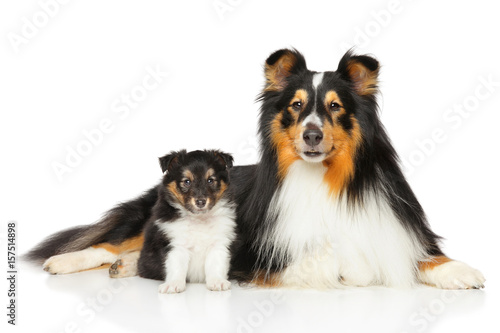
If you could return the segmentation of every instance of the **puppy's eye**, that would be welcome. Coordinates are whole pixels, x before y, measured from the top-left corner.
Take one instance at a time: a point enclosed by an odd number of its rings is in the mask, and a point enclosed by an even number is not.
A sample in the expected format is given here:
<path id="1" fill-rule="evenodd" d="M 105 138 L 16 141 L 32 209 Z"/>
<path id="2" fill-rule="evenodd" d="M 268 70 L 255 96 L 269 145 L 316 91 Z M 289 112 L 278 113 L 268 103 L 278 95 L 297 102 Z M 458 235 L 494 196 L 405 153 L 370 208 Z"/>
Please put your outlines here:
<path id="1" fill-rule="evenodd" d="M 299 111 L 300 111 L 303 105 L 301 101 L 295 101 L 297 102 L 293 102 L 292 105 L 291 105 L 294 110 Z"/>
<path id="2" fill-rule="evenodd" d="M 341 109 L 341 105 L 340 104 L 335 102 L 331 102 L 330 107 L 330 111 L 335 112 L 335 111 L 339 111 Z"/>
<path id="3" fill-rule="evenodd" d="M 185 187 L 190 187 L 191 185 L 191 180 L 187 179 L 186 179 L 182 181 L 182 183 L 184 186 Z"/>
<path id="4" fill-rule="evenodd" d="M 211 178 L 209 178 L 208 177 L 207 182 L 209 185 L 214 185 L 215 183 L 215 179 Z"/>

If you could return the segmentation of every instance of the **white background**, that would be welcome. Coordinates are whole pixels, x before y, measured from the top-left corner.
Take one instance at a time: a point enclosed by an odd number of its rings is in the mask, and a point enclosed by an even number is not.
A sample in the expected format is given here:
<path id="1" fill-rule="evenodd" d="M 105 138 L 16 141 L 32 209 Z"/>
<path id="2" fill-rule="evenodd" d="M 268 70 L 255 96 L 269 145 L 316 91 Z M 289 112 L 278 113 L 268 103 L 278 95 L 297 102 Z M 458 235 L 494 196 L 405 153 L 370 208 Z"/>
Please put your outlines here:
<path id="1" fill-rule="evenodd" d="M 156 158 L 175 149 L 220 148 L 234 154 L 237 165 L 257 162 L 255 135 L 259 105 L 253 101 L 263 85 L 262 66 L 268 54 L 281 47 L 295 47 L 305 55 L 310 70 L 335 70 L 345 48 L 357 44 L 356 52 L 374 54 L 381 63 L 381 117 L 402 159 L 413 165 L 406 168 L 409 182 L 427 213 L 434 231 L 446 238 L 443 248 L 448 255 L 481 269 L 487 279 L 485 291 L 467 291 L 456 294 L 426 287 L 408 291 L 374 288 L 345 291 L 291 291 L 249 290 L 236 287 L 229 293 L 210 293 L 201 285 L 190 285 L 182 295 L 157 295 L 157 282 L 134 278 L 120 282 L 108 279 L 104 270 L 66 276 L 49 276 L 38 267 L 21 266 L 18 278 L 18 326 L 6 325 L 7 283 L 2 277 L 2 326 L 13 332 L 156 332 L 280 332 L 287 331 L 410 332 L 498 332 L 499 286 L 498 238 L 499 138 L 500 55 L 498 10 L 488 1 L 474 1 L 465 6 L 453 1 L 268 1 L 261 0 L 147 1 L 70 1 L 55 8 L 52 0 L 3 2 L 0 6 L 0 83 L 1 207 L 0 211 L 2 260 L 6 260 L 6 222 L 17 221 L 18 253 L 24 253 L 47 235 L 70 226 L 91 223 L 115 203 L 132 198 L 155 183 L 162 175 Z M 76 165 L 58 179 L 53 163 L 65 163 L 69 150 L 86 144 L 84 132 L 98 128 L 103 119 L 113 125 Z M 122 97 L 138 91 L 148 73 L 147 68 L 168 72 L 168 76 L 126 115 L 123 110 L 115 113 Z M 51 16 L 43 13 L 42 4 L 51 2 Z M 462 116 L 455 112 L 457 107 L 465 110 Z M 430 143 L 434 132 L 439 142 Z M 496 82 L 485 87 L 484 80 Z"/>

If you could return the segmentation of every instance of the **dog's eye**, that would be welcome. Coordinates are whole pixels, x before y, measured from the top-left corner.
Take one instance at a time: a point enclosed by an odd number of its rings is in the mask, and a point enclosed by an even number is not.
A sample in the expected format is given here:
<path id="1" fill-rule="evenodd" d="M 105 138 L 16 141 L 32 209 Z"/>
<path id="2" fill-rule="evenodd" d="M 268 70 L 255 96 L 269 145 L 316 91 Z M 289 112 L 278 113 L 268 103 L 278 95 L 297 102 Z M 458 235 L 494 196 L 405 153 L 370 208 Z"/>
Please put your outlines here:
<path id="1" fill-rule="evenodd" d="M 191 183 L 191 180 L 187 179 L 186 179 L 182 181 L 182 184 L 186 187 L 190 187 Z"/>
<path id="2" fill-rule="evenodd" d="M 297 111 L 300 111 L 302 107 L 302 103 L 301 101 L 297 101 L 292 103 L 292 108 Z"/>
<path id="3" fill-rule="evenodd" d="M 330 107 L 330 111 L 335 112 L 335 111 L 339 111 L 341 107 L 341 105 L 340 104 L 335 102 L 331 102 Z"/>
<path id="4" fill-rule="evenodd" d="M 207 181 L 208 184 L 211 185 L 215 184 L 215 180 L 212 178 L 208 178 Z"/>

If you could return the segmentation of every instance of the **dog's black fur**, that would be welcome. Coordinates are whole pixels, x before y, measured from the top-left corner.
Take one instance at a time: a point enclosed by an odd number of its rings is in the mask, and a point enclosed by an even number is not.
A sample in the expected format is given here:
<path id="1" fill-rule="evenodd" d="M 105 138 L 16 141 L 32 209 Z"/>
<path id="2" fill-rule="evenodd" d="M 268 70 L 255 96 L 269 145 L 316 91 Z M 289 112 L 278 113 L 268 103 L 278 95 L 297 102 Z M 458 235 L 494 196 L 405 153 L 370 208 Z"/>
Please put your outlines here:
<path id="1" fill-rule="evenodd" d="M 289 165 L 280 164 L 280 156 L 283 152 L 278 149 L 274 136 L 294 126 L 300 126 L 302 119 L 312 112 L 316 112 L 324 131 L 333 128 L 355 143 L 352 156 L 353 171 L 338 188 L 334 188 L 330 194 L 338 190 L 338 195 L 333 200 L 346 199 L 345 209 L 362 211 L 367 197 L 375 195 L 375 201 L 386 203 L 409 237 L 415 240 L 415 247 L 422 250 L 414 265 L 416 272 L 422 263 L 444 255 L 439 246 L 440 237 L 431 231 L 422 208 L 405 179 L 399 165 L 397 155 L 379 119 L 376 99 L 379 62 L 370 56 L 358 56 L 348 51 L 340 61 L 336 71 L 324 72 L 320 86 L 313 87 L 312 78 L 318 73 L 307 69 L 304 57 L 295 50 L 282 49 L 268 57 L 265 65 L 266 85 L 258 100 L 262 103 L 259 125 L 261 159 L 257 165 L 233 167 L 229 175 L 231 179 L 228 194 L 237 205 L 237 220 L 239 240 L 233 248 L 230 277 L 246 281 L 252 280 L 259 271 L 264 270 L 268 273 L 281 272 L 290 264 L 287 249 L 269 243 L 262 252 L 262 244 L 268 241 L 279 214 L 279 207 L 272 207 L 272 200 L 279 191 Z M 172 206 L 154 204 L 166 201 L 163 182 L 136 199 L 113 208 L 100 222 L 93 225 L 73 228 L 54 235 L 27 254 L 28 259 L 42 260 L 56 254 L 80 250 L 101 242 L 118 244 L 141 233 L 147 221 L 161 217 L 167 220 L 175 218 L 176 212 Z M 342 115 L 333 109 L 328 110 L 328 106 L 310 107 L 323 101 L 319 99 L 304 109 L 298 108 L 291 103 L 298 88 L 314 96 L 333 90 L 342 102 Z M 147 263 L 160 264 L 152 255 L 168 247 L 168 241 L 146 238 L 144 249 L 150 258 L 144 259 L 141 276 L 163 279 L 162 271 L 154 270 L 158 275 L 153 274 Z M 158 233 L 157 226 L 152 222 L 146 229 L 146 234 L 153 235 Z M 330 169 L 329 159 L 320 162 Z M 353 133 L 357 129 L 360 139 L 356 141 Z M 328 158 L 335 157 L 334 146 L 329 154 Z M 165 160 L 163 167 L 168 170 L 169 161 Z M 332 281 L 341 280 L 341 276 L 334 276 Z M 307 160 L 297 154 L 293 158 Z M 325 176 L 325 184 L 332 186 L 328 181 Z M 290 145 L 293 140 L 284 141 Z M 442 262 L 450 260 L 445 257 Z M 472 286 L 480 287 L 481 283 Z"/>

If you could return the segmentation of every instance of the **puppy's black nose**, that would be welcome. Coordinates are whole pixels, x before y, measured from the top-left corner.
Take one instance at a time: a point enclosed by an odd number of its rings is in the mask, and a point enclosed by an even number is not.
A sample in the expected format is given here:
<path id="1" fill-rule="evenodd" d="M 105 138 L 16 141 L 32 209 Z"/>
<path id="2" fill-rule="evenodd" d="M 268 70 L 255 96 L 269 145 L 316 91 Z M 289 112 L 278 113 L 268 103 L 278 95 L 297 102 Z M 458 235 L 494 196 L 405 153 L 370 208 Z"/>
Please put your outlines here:
<path id="1" fill-rule="evenodd" d="M 321 130 L 317 129 L 306 129 L 303 134 L 303 138 L 306 144 L 312 147 L 317 145 L 321 142 L 323 138 L 323 134 Z"/>
<path id="2" fill-rule="evenodd" d="M 195 203 L 198 208 L 204 208 L 206 204 L 206 199 L 197 199 L 196 198 Z"/>

